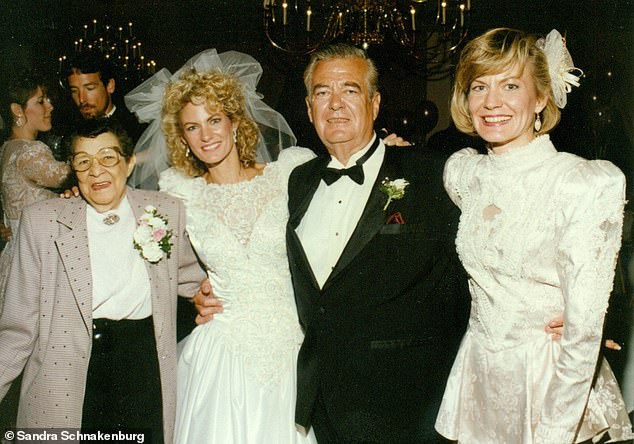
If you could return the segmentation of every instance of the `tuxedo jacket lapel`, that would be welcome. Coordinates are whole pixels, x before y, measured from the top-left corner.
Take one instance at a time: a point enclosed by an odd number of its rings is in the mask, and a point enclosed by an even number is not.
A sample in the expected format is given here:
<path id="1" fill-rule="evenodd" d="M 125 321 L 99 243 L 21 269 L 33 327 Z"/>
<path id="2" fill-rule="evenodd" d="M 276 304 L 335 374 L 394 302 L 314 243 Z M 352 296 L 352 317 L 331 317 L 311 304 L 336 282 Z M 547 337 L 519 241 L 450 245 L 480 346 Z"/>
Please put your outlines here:
<path id="1" fill-rule="evenodd" d="M 88 238 L 86 223 L 86 202 L 79 198 L 70 201 L 59 214 L 57 222 L 68 228 L 68 232 L 59 236 L 55 242 L 68 277 L 71 288 L 84 322 L 87 334 L 92 336 L 92 287 L 93 287 Z"/>
<path id="2" fill-rule="evenodd" d="M 384 160 L 381 167 L 363 212 L 349 240 L 332 272 L 324 285 L 324 289 L 328 286 L 329 282 L 345 269 L 348 264 L 352 261 L 371 240 L 377 233 L 385 223 L 387 216 L 383 208 L 387 200 L 387 196 L 380 190 L 380 184 L 387 177 L 391 180 L 402 176 L 402 171 L 396 157 L 392 155 L 391 150 L 386 149 Z"/>

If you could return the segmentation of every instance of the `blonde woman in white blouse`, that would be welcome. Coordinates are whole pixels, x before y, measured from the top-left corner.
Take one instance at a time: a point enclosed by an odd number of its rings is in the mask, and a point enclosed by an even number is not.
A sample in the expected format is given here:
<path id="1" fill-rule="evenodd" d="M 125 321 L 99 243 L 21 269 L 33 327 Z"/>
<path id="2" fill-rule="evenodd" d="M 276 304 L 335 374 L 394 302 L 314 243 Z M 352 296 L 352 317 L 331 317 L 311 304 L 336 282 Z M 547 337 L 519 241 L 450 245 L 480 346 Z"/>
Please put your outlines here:
<path id="1" fill-rule="evenodd" d="M 456 243 L 461 260 L 468 274 L 472 303 L 470 322 L 450 375 L 436 424 L 437 430 L 449 439 L 468 444 L 511 443 L 523 444 L 544 443 L 560 444 L 582 442 L 608 431 L 614 442 L 634 437 L 619 389 L 607 362 L 599 356 L 603 323 L 612 286 L 616 259 L 620 246 L 624 200 L 625 177 L 611 162 L 597 160 L 591 161 L 556 150 L 547 133 L 557 125 L 571 85 L 577 85 L 578 78 L 561 36 L 555 30 L 544 39 L 512 29 L 494 29 L 473 40 L 462 50 L 450 112 L 459 130 L 480 137 L 489 144 L 486 156 L 468 148 L 456 152 L 446 164 L 444 179 L 447 192 L 462 212 Z M 566 326 L 560 341 L 555 341 L 544 329 L 544 323 L 563 313 Z"/>

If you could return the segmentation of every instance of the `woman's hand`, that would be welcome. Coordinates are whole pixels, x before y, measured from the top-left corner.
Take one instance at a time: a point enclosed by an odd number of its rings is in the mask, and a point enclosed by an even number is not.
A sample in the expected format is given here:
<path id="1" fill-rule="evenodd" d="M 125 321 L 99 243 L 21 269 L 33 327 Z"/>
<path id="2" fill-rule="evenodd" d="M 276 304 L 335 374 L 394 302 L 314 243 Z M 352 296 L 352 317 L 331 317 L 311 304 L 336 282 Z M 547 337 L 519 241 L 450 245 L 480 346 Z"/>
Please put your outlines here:
<path id="1" fill-rule="evenodd" d="M 552 339 L 556 341 L 560 340 L 563 334 L 564 320 L 563 314 L 556 317 L 549 321 L 545 328 L 546 333 L 551 335 Z M 603 345 L 608 349 L 619 351 L 621 350 L 621 346 L 616 342 L 608 338 Z"/>
<path id="2" fill-rule="evenodd" d="M 399 136 L 394 133 L 388 134 L 387 129 L 383 128 L 381 131 L 382 133 L 387 134 L 382 140 L 386 146 L 413 146 L 413 144 Z"/>
<path id="3" fill-rule="evenodd" d="M 3 224 L 0 224 L 0 238 L 2 241 L 7 242 L 11 239 L 12 235 L 12 232 L 10 227 Z"/>

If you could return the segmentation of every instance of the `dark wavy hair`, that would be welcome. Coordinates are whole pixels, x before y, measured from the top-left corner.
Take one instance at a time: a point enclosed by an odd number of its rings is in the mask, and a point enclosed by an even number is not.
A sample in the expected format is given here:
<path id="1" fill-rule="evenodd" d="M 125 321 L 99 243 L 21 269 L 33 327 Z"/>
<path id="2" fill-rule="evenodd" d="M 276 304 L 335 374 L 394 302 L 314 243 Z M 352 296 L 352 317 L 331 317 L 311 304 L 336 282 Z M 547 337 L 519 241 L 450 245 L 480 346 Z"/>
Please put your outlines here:
<path id="1" fill-rule="evenodd" d="M 74 145 L 79 138 L 94 138 L 105 133 L 111 133 L 117 137 L 121 149 L 121 153 L 126 160 L 129 160 L 134 153 L 134 145 L 131 139 L 123 128 L 115 119 L 103 118 L 96 119 L 87 119 L 79 123 L 68 135 L 64 137 L 63 147 L 69 161 L 74 153 Z"/>
<path id="2" fill-rule="evenodd" d="M 11 104 L 14 103 L 24 107 L 29 99 L 34 95 L 39 87 L 46 94 L 48 88 L 46 79 L 38 70 L 32 69 L 24 69 L 11 74 L 0 94 L 0 114 L 3 120 L 5 136 L 10 132 L 14 117 L 11 108 Z"/>
<path id="3" fill-rule="evenodd" d="M 101 54 L 98 52 L 88 50 L 80 53 L 72 59 L 64 71 L 62 77 L 64 86 L 68 87 L 67 82 L 68 77 L 73 74 L 91 74 L 95 73 L 99 74 L 101 82 L 106 86 L 110 79 L 114 79 L 114 68 L 111 62 Z"/>

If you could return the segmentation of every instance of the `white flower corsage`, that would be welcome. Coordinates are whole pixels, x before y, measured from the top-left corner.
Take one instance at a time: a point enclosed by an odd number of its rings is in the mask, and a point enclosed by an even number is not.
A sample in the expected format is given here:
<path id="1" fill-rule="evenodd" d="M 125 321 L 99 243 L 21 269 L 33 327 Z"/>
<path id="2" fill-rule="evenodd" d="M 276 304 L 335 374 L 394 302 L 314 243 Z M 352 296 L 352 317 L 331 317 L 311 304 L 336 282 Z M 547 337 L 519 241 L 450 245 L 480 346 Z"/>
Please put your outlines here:
<path id="1" fill-rule="evenodd" d="M 172 230 L 167 228 L 167 221 L 163 216 L 159 214 L 154 206 L 149 205 L 145 207 L 145 214 L 138 219 L 138 226 L 134 233 L 134 246 L 140 253 L 142 257 L 152 263 L 156 263 L 160 261 L 165 253 L 169 259 L 172 246 L 170 240 L 172 236 Z"/>
<path id="2" fill-rule="evenodd" d="M 384 193 L 388 196 L 387 202 L 383 208 L 383 211 L 385 211 L 393 200 L 399 200 L 405 196 L 405 188 L 409 185 L 408 181 L 402 178 L 390 181 L 387 177 L 381 182 L 380 191 Z"/>

